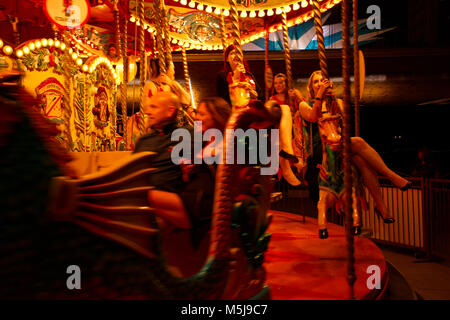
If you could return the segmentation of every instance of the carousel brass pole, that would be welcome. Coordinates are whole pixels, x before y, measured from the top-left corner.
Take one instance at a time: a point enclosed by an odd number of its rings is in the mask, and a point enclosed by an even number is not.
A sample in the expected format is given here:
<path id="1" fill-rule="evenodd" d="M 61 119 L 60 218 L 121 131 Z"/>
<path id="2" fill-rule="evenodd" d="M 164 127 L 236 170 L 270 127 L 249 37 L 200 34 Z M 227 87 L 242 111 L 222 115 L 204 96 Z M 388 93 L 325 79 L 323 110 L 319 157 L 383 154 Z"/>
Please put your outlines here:
<path id="1" fill-rule="evenodd" d="M 358 33 L 358 0 L 353 0 L 353 49 L 354 71 L 354 97 L 355 119 L 355 136 L 360 136 L 360 110 L 359 106 L 360 92 L 360 81 L 359 60 L 359 56 Z"/>
<path id="2" fill-rule="evenodd" d="M 182 55 L 183 67 L 185 82 L 185 86 L 186 90 L 190 91 L 189 76 L 188 63 L 187 58 L 186 51 L 185 47 L 182 47 Z"/>
<path id="3" fill-rule="evenodd" d="M 164 44 L 166 59 L 166 69 L 168 69 L 173 59 L 172 56 L 172 52 L 170 35 L 168 22 L 167 19 L 167 13 L 165 9 L 165 7 L 164 0 L 157 0 L 155 1 L 160 1 L 160 9 L 161 21 L 163 26 L 164 36 Z"/>
<path id="4" fill-rule="evenodd" d="M 225 23 L 225 19 L 223 14 L 220 15 L 221 27 L 221 36 L 222 48 L 224 52 L 227 46 L 226 35 Z"/>
<path id="5" fill-rule="evenodd" d="M 328 72 L 327 61 L 325 53 L 325 49 L 323 33 L 322 25 L 320 8 L 319 5 L 318 0 L 312 0 L 313 7 L 314 13 L 314 20 L 317 39 L 318 48 L 318 52 L 320 63 L 320 68 L 324 77 L 328 79 L 329 77 Z"/>
<path id="6" fill-rule="evenodd" d="M 158 56 L 159 68 L 161 73 L 166 73 L 166 66 L 164 54 L 164 41 L 162 37 L 163 30 L 161 25 L 160 23 L 156 23 L 156 39 L 158 52 Z M 161 21 L 162 18 L 161 15 L 159 3 L 159 0 L 155 0 L 153 6 L 154 4 L 154 8 L 155 16 L 156 21 Z"/>
<path id="7" fill-rule="evenodd" d="M 284 9 L 282 9 L 282 26 L 283 32 L 284 52 L 284 56 L 286 68 L 286 75 L 288 82 L 288 88 L 292 90 L 292 75 L 291 60 L 290 56 L 289 39 L 287 21 L 287 15 Z"/>
<path id="8" fill-rule="evenodd" d="M 265 38 L 265 71 L 267 71 L 269 64 L 269 31 L 266 27 Z M 269 98 L 269 89 L 267 86 L 267 80 L 266 78 L 265 89 L 265 96 L 267 102 Z"/>
<path id="9" fill-rule="evenodd" d="M 235 0 L 229 0 L 230 10 L 230 17 L 232 24 L 232 30 L 231 32 L 233 44 L 235 46 L 236 54 L 238 61 L 238 63 L 243 64 L 243 54 L 241 46 L 240 30 L 238 13 L 237 8 L 237 1 Z"/>
<path id="10" fill-rule="evenodd" d="M 119 61 L 122 60 L 123 66 L 123 71 L 122 82 L 120 86 L 120 90 L 121 94 L 120 99 L 122 115 L 123 133 L 123 139 L 125 146 L 125 150 L 127 150 L 126 139 L 126 132 L 127 117 L 126 86 L 125 66 L 126 64 L 126 53 L 124 50 L 125 47 L 122 43 L 121 25 L 120 20 L 120 15 L 118 7 L 119 0 L 114 1 L 114 15 L 116 27 L 116 44 L 117 50 L 119 57 Z M 125 22 L 125 30 L 126 28 L 126 23 L 127 19 L 126 18 L 122 20 Z"/>
<path id="11" fill-rule="evenodd" d="M 71 65 L 71 57 L 69 53 L 70 43 L 68 40 L 69 36 L 68 31 L 64 31 L 64 35 L 63 40 L 65 45 L 64 56 L 64 89 L 63 104 L 64 122 L 66 127 L 67 143 L 67 149 L 72 150 L 73 145 L 71 137 L 70 128 L 70 120 L 72 111 L 71 106 L 70 100 L 71 80 L 71 71 L 70 73 Z"/>
<path id="12" fill-rule="evenodd" d="M 351 153 L 350 138 L 351 134 L 350 113 L 350 51 L 350 38 L 349 34 L 350 24 L 350 0 L 343 0 L 342 7 L 342 24 L 343 46 L 343 58 L 342 62 L 344 91 L 343 95 L 344 113 L 343 138 L 344 146 L 343 158 L 344 172 L 345 204 L 345 226 L 347 245 L 347 278 L 350 288 L 350 299 L 354 299 L 354 284 L 356 280 L 354 265 L 354 240 L 352 232 L 353 219 L 352 218 L 352 186 Z"/>
<path id="13" fill-rule="evenodd" d="M 140 32 L 139 36 L 140 44 L 140 84 L 140 113 L 138 127 L 139 127 L 140 135 L 143 135 L 145 130 L 144 125 L 144 106 L 143 102 L 144 98 L 145 73 L 145 41 L 144 18 L 144 0 L 140 0 L 138 4 L 139 4 L 139 10 Z"/>

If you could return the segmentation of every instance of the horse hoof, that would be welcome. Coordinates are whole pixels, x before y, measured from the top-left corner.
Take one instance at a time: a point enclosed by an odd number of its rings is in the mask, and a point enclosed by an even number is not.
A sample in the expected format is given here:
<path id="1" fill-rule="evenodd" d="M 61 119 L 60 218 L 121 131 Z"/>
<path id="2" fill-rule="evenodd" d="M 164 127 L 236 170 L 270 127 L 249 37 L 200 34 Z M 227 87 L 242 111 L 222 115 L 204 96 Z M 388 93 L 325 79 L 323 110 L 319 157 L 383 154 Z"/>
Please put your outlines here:
<path id="1" fill-rule="evenodd" d="M 320 239 L 324 239 L 328 238 L 328 233 L 327 229 L 319 229 L 319 237 Z"/>
<path id="2" fill-rule="evenodd" d="M 354 226 L 353 228 L 352 226 L 352 231 L 355 236 L 360 235 L 361 233 L 361 226 Z"/>

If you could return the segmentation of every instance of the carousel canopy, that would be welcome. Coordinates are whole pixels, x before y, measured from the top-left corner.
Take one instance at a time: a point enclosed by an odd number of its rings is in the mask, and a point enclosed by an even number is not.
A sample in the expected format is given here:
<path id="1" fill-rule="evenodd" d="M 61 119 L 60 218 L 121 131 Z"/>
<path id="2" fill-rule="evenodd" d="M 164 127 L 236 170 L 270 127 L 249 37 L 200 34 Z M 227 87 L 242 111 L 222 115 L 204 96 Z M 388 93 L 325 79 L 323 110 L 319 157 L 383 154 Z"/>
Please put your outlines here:
<path id="1" fill-rule="evenodd" d="M 144 28 L 145 48 L 148 55 L 155 50 L 155 39 L 157 32 L 161 32 L 161 19 L 155 17 L 154 0 L 145 0 L 143 16 L 138 9 L 139 1 L 131 1 L 119 0 L 116 7 L 114 0 L 85 0 L 90 8 L 88 18 L 83 26 L 74 29 L 70 32 L 71 42 L 80 51 L 94 55 L 98 55 L 102 52 L 108 56 L 111 52 L 111 47 L 115 42 L 115 35 L 117 31 L 117 23 L 114 17 L 114 8 L 118 10 L 121 23 L 127 20 L 128 52 L 135 55 L 139 49 L 139 43 L 140 27 Z M 228 0 L 165 0 L 164 5 L 173 50 L 179 50 L 184 47 L 189 50 L 221 50 L 230 40 L 230 31 L 232 27 L 230 16 L 230 4 Z M 304 0 L 296 1 L 274 0 L 237 0 L 237 6 L 242 44 L 249 43 L 263 37 L 266 32 L 275 32 L 282 29 L 282 12 L 286 13 L 288 27 L 301 24 L 313 18 L 312 2 Z M 61 29 L 56 30 L 45 11 L 48 0 L 18 0 L 14 1 L 0 0 L 0 38 L 6 43 L 14 45 L 36 38 L 54 37 Z M 325 12 L 341 2 L 341 0 L 320 0 L 320 11 Z M 65 5 L 69 5 L 75 2 L 84 2 L 80 0 L 64 0 Z"/>

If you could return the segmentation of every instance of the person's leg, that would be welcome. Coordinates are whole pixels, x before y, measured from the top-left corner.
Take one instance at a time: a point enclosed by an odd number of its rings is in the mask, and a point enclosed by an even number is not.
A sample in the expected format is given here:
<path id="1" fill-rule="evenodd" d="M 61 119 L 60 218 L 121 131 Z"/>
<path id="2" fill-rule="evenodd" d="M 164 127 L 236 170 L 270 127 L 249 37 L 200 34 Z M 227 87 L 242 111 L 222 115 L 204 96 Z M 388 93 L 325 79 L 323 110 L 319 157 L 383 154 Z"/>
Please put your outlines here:
<path id="1" fill-rule="evenodd" d="M 401 188 L 407 186 L 410 182 L 397 174 L 387 167 L 380 155 L 363 139 L 359 137 L 351 137 L 351 152 L 360 156 L 364 159 L 366 163 L 372 167 L 375 171 L 384 176 L 388 178 L 396 187 Z"/>
<path id="2" fill-rule="evenodd" d="M 370 166 L 364 161 L 364 159 L 359 156 L 354 154 L 352 157 L 352 161 L 358 169 L 363 179 L 363 181 L 374 201 L 376 207 L 381 214 L 383 219 L 392 218 L 383 200 L 377 176 Z"/>
<path id="3" fill-rule="evenodd" d="M 189 218 L 185 210 L 184 205 L 181 199 L 177 194 L 158 190 L 151 190 L 148 194 L 148 199 L 151 205 L 155 210 L 155 214 L 160 217 L 168 221 L 176 226 L 180 228 L 187 229 L 191 228 L 191 223 Z"/>

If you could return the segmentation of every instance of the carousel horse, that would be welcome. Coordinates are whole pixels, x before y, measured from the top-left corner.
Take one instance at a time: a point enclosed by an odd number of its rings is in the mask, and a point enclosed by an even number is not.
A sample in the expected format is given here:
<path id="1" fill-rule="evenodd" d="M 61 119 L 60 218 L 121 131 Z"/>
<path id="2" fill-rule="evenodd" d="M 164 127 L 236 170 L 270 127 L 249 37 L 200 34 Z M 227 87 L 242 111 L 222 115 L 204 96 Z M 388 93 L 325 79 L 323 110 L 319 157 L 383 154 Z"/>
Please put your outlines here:
<path id="1" fill-rule="evenodd" d="M 324 113 L 318 121 L 319 131 L 322 143 L 322 164 L 318 166 L 320 168 L 319 181 L 319 200 L 317 205 L 318 213 L 319 237 L 322 239 L 328 238 L 327 223 L 326 213 L 328 209 L 335 205 L 339 213 L 343 213 L 343 204 L 346 196 L 352 196 L 354 205 L 352 209 L 353 223 L 352 230 L 354 235 L 359 235 L 361 232 L 361 217 L 360 219 L 361 206 L 365 206 L 362 187 L 358 180 L 352 188 L 352 195 L 345 194 L 344 185 L 344 180 L 342 148 L 342 117 L 336 112 Z M 356 176 L 356 170 L 352 165 L 353 176 Z"/>
<path id="2" fill-rule="evenodd" d="M 153 154 L 149 152 L 135 154 L 102 171 L 77 178 L 68 165 L 71 156 L 54 139 L 57 129 L 43 117 L 38 108 L 39 103 L 17 84 L 17 76 L 0 75 L 0 128 L 1 171 L 0 178 L 1 233 L 0 277 L 2 281 L 0 297 L 10 299 L 20 298 L 41 299 L 241 299 L 268 297 L 269 290 L 265 283 L 264 256 L 270 237 L 266 230 L 270 222 L 267 212 L 270 200 L 270 176 L 260 176 L 260 168 L 250 165 L 219 164 L 218 169 L 210 240 L 207 244 L 206 258 L 198 256 L 200 268 L 192 275 L 186 276 L 178 273 L 170 258 L 177 255 L 185 264 L 188 258 L 183 250 L 166 252 L 166 244 L 172 237 L 166 239 L 148 201 L 148 175 L 152 174 L 151 162 Z M 279 119 L 259 104 L 234 112 L 226 128 L 275 127 Z M 68 290 L 74 265 L 81 269 L 81 290 Z M 234 148 L 234 144 L 225 140 L 225 149 Z"/>

